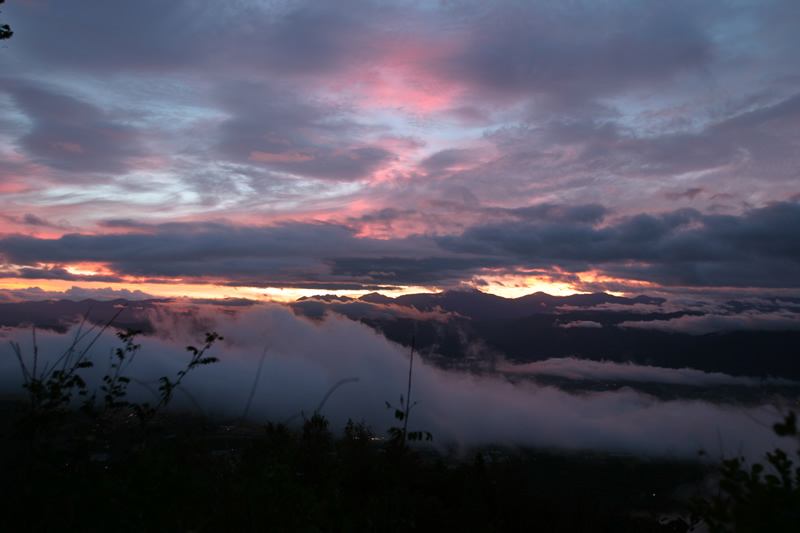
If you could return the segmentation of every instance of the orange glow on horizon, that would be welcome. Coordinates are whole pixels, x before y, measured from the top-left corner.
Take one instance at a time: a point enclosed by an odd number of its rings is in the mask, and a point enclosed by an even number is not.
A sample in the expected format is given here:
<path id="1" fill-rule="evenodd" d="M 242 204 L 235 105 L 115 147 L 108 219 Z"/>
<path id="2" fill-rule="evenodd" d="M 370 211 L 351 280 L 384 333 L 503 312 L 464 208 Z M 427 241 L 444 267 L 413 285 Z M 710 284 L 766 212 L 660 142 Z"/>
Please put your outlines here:
<path id="1" fill-rule="evenodd" d="M 62 268 L 73 275 L 90 276 L 112 274 L 104 268 L 102 264 L 92 263 L 77 263 L 76 264 L 66 265 Z"/>
<path id="2" fill-rule="evenodd" d="M 263 301 L 291 302 L 303 297 L 309 297 L 332 294 L 338 296 L 346 296 L 356 298 L 375 291 L 365 290 L 329 290 L 294 288 L 267 288 L 222 286 L 210 283 L 196 284 L 176 282 L 172 283 L 133 282 L 119 283 L 99 281 L 39 280 L 16 278 L 5 278 L 0 281 L 0 289 L 11 290 L 22 290 L 36 288 L 49 292 L 64 292 L 75 287 L 86 289 L 106 289 L 134 291 L 138 290 L 157 298 L 182 298 L 215 299 L 239 298 Z M 396 290 L 386 291 L 377 291 L 390 297 L 394 297 L 406 294 L 438 292 L 424 287 L 401 287 Z"/>
<path id="3" fill-rule="evenodd" d="M 473 289 L 505 298 L 517 298 L 537 292 L 543 292 L 555 296 L 587 293 L 579 287 L 583 283 L 619 282 L 589 273 L 581 274 L 579 283 L 557 282 L 545 275 L 527 275 L 523 272 L 518 275 L 496 274 L 489 270 L 478 278 L 464 282 L 459 286 L 424 287 L 420 286 L 400 286 L 395 290 L 328 290 L 322 289 L 230 286 L 211 283 L 189 283 L 178 280 L 158 282 L 131 279 L 126 282 L 57 280 L 14 278 L 0 279 L 0 289 L 19 290 L 38 288 L 46 292 L 63 293 L 73 288 L 139 291 L 157 298 L 223 299 L 231 298 L 281 302 L 291 302 L 303 297 L 330 295 L 356 298 L 375 291 L 392 298 L 402 295 L 420 293 L 435 293 L 454 288 Z M 82 264 L 63 267 L 75 275 L 107 274 L 99 265 Z M 606 293 L 625 297 L 626 293 L 606 290 Z M 658 287 L 648 283 L 635 285 L 640 286 Z"/>
<path id="4" fill-rule="evenodd" d="M 564 282 L 554 282 L 542 276 L 529 276 L 523 275 L 515 276 L 501 275 L 503 276 L 485 275 L 480 277 L 484 282 L 488 282 L 488 286 L 475 284 L 472 286 L 482 291 L 506 298 L 517 298 L 537 292 L 543 292 L 555 296 L 565 296 L 575 294 L 583 293 L 583 291 L 576 289 L 572 284 Z"/>

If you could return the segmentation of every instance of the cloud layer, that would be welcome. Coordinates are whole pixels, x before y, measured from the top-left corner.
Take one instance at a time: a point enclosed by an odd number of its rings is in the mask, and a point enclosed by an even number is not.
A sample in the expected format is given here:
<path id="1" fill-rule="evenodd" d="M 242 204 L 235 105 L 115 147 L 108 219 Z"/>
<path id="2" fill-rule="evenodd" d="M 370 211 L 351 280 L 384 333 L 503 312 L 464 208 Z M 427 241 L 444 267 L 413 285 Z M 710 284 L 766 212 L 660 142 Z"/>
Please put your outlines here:
<path id="1" fill-rule="evenodd" d="M 524 374 L 557 376 L 575 380 L 581 380 L 645 382 L 701 386 L 714 385 L 757 385 L 769 383 L 793 384 L 793 381 L 777 378 L 761 380 L 747 377 L 737 377 L 717 372 L 706 372 L 688 368 L 675 369 L 617 363 L 610 361 L 598 361 L 584 360 L 570 357 L 568 358 L 552 358 L 542 361 L 518 365 L 503 364 L 496 367 L 498 371 L 514 374 Z"/>
<path id="2" fill-rule="evenodd" d="M 664 213 L 605 218 L 599 206 L 568 207 L 542 204 L 525 209 L 505 210 L 506 221 L 474 225 L 456 235 L 412 235 L 400 238 L 374 238 L 359 236 L 356 230 L 343 224 L 289 222 L 271 226 L 244 226 L 218 222 L 169 223 L 152 225 L 120 220 L 105 223 L 115 228 L 130 228 L 133 232 L 93 234 L 68 233 L 54 239 L 17 234 L 0 238 L 0 253 L 8 265 L 18 265 L 1 274 L 6 277 L 108 281 L 127 277 L 211 281 L 223 284 L 259 286 L 298 286 L 315 282 L 334 290 L 338 286 L 369 290 L 400 285 L 423 285 L 446 286 L 480 277 L 487 268 L 502 274 L 520 270 L 577 274 L 590 272 L 620 280 L 648 282 L 663 286 L 800 288 L 800 279 L 796 274 L 800 259 L 796 242 L 800 241 L 800 203 L 775 203 L 737 215 L 704 215 L 695 210 L 683 209 Z M 77 275 L 61 265 L 99 263 L 105 270 L 105 275 Z"/>

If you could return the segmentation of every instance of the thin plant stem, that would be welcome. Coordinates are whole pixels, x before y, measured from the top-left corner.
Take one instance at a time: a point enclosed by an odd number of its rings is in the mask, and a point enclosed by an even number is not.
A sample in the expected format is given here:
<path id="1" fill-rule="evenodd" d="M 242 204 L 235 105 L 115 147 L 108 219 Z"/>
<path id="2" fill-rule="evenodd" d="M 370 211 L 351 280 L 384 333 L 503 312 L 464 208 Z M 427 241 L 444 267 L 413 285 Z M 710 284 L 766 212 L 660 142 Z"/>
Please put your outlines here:
<path id="1" fill-rule="evenodd" d="M 268 349 L 269 348 L 265 347 L 259 362 L 257 370 L 255 377 L 248 399 L 244 412 L 241 418 L 242 422 L 246 421 L 248 416 L 250 407 L 256 391 L 262 369 L 263 364 L 267 354 Z"/>
<path id="2" fill-rule="evenodd" d="M 407 427 L 410 410 L 412 406 L 411 401 L 410 395 L 411 391 L 412 375 L 413 363 L 413 357 L 415 345 L 415 339 L 412 335 L 410 358 L 409 370 L 408 385 L 406 399 L 406 407 L 405 411 L 403 431 L 402 436 L 402 444 L 405 445 L 407 431 Z"/>

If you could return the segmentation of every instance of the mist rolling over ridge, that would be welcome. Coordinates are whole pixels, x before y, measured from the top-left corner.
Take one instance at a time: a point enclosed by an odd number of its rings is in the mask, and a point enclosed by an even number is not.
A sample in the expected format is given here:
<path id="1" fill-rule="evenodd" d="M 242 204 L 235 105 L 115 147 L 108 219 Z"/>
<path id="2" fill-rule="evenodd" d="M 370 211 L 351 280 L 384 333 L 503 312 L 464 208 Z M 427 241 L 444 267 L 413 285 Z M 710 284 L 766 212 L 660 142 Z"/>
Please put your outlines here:
<path id="1" fill-rule="evenodd" d="M 601 298 L 598 294 L 584 303 L 586 310 L 557 314 L 557 305 L 527 318 L 548 317 L 551 340 L 526 344 L 530 354 L 528 361 L 509 357 L 477 335 L 488 325 L 516 324 L 517 318 L 485 322 L 473 319 L 439 304 L 437 310 L 406 307 L 394 303 L 322 298 L 314 301 L 324 307 L 322 314 L 306 299 L 291 305 L 236 301 L 211 303 L 179 301 L 38 302 L 46 325 L 54 308 L 95 308 L 98 318 L 127 305 L 118 318 L 119 326 L 147 324 L 149 333 L 141 338 L 142 349 L 130 371 L 131 376 L 154 387 L 159 376 L 174 374 L 186 361 L 185 346 L 200 338 L 203 331 L 218 331 L 226 340 L 213 349 L 222 362 L 195 372 L 185 382 L 186 396 L 178 394 L 175 404 L 221 420 L 236 420 L 244 411 L 254 380 L 257 386 L 248 417 L 255 422 L 300 420 L 301 411 L 310 417 L 327 392 L 340 381 L 357 378 L 338 387 L 321 409 L 334 427 L 342 427 L 348 419 L 364 419 L 381 431 L 394 423 L 384 401 L 396 402 L 407 386 L 409 347 L 385 338 L 383 329 L 400 328 L 416 335 L 419 353 L 414 368 L 412 399 L 417 402 L 411 425 L 434 433 L 437 445 L 464 448 L 492 444 L 572 450 L 612 451 L 666 457 L 694 458 L 699 450 L 715 453 L 742 453 L 755 457 L 776 442 L 769 425 L 779 415 L 771 402 L 779 392 L 784 406 L 800 392 L 800 384 L 789 376 L 731 375 L 719 369 L 711 371 L 677 365 L 667 366 L 634 361 L 614 362 L 611 343 L 607 357 L 595 360 L 545 353 L 553 339 L 613 329 L 620 336 L 645 334 L 644 330 L 612 326 L 630 318 L 630 311 L 591 310 Z M 62 350 L 76 330 L 74 313 L 71 327 L 62 323 L 62 332 L 39 330 L 37 338 L 41 354 L 52 354 Z M 7 346 L 2 361 L 3 391 L 19 391 L 19 372 Z M 107 331 L 92 349 L 97 377 L 117 340 Z M 439 354 L 440 340 L 469 326 L 472 332 L 460 338 L 460 356 Z M 5 326 L 3 336 L 20 344 L 28 355 L 32 352 L 30 328 Z M 560 327 L 574 322 L 574 313 L 591 313 L 599 327 Z M 484 298 L 479 293 L 450 295 L 460 301 Z M 142 387 L 131 388 L 143 400 L 152 394 Z M 439 332 L 440 338 L 426 339 L 426 328 Z M 555 299 L 551 302 L 574 305 L 575 299 Z M 625 305 L 652 305 L 651 300 L 639 300 Z M 261 374 L 256 377 L 259 361 L 265 352 Z M 648 394 L 648 386 L 668 387 Z M 650 335 L 675 335 L 648 330 Z M 686 339 L 703 339 L 684 333 Z"/>

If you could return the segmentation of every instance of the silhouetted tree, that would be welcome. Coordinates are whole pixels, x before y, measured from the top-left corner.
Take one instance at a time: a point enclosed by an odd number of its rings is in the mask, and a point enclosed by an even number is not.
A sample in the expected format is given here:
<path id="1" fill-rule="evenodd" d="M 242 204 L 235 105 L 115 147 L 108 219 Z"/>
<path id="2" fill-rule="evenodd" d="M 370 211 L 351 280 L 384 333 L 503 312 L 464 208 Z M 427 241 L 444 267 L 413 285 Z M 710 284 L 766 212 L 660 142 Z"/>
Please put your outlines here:
<path id="1" fill-rule="evenodd" d="M 8 39 L 13 35 L 13 31 L 11 31 L 10 26 L 7 24 L 0 24 L 0 40 L 3 40 Z M 0 0 L 0 4 L 4 3 L 6 1 L 4 0 Z"/>
<path id="2" fill-rule="evenodd" d="M 322 415 L 315 412 L 311 418 L 306 420 L 303 427 L 299 450 L 300 463 L 303 467 L 307 478 L 316 481 L 324 477 L 329 463 L 329 454 L 333 449 L 333 436 L 328 427 L 330 422 Z"/>

